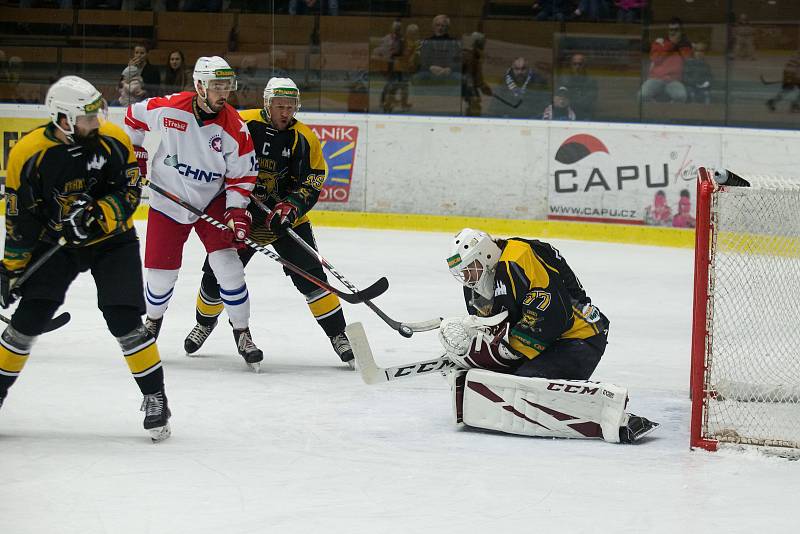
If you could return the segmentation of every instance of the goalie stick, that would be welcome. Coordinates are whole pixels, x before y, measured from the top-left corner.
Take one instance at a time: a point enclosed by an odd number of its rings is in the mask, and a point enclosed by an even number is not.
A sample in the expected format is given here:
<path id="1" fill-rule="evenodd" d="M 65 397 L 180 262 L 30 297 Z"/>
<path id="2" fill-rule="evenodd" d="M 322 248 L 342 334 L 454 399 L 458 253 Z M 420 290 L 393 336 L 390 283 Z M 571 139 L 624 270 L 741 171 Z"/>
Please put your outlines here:
<path id="1" fill-rule="evenodd" d="M 26 281 L 49 259 L 63 246 L 67 243 L 63 237 L 24 271 L 24 273 L 15 281 L 14 285 L 9 291 L 14 295 L 19 296 L 21 286 Z M 42 333 L 46 333 L 57 329 L 63 326 L 70 321 L 71 316 L 68 312 L 64 312 L 53 318 L 44 326 Z M 0 314 L 0 321 L 10 325 L 12 320 Z"/>
<path id="2" fill-rule="evenodd" d="M 438 327 L 442 318 L 433 319 L 416 323 L 401 323 L 389 317 L 369 299 L 362 301 L 381 318 L 385 323 L 405 337 L 410 338 L 414 332 L 418 332 L 432 330 Z M 359 293 L 359 290 L 348 280 L 335 269 L 333 265 L 329 262 L 315 249 L 307 243 L 292 229 L 288 227 L 287 234 L 307 252 L 314 257 L 343 284 L 346 288 L 355 293 Z M 262 202 L 251 196 L 251 200 L 260 208 L 268 214 L 272 211 Z"/>
<path id="3" fill-rule="evenodd" d="M 345 329 L 346 335 L 350 342 L 357 363 L 357 367 L 365 384 L 371 385 L 442 371 L 455 367 L 454 363 L 445 356 L 434 359 L 422 361 L 391 367 L 379 367 L 375 361 L 362 323 L 358 322 L 347 325 Z"/>
<path id="4" fill-rule="evenodd" d="M 377 297 L 388 289 L 388 280 L 383 277 L 364 290 L 352 293 L 341 291 L 308 273 L 304 270 L 285 260 L 265 247 L 246 237 L 244 243 L 284 266 L 289 270 L 299 275 L 315 285 L 330 292 L 335 294 L 347 302 L 354 304 Z M 195 207 L 174 194 L 149 181 L 148 186 L 165 197 L 196 215 L 216 228 L 223 230 L 229 230 L 228 226 Z"/>

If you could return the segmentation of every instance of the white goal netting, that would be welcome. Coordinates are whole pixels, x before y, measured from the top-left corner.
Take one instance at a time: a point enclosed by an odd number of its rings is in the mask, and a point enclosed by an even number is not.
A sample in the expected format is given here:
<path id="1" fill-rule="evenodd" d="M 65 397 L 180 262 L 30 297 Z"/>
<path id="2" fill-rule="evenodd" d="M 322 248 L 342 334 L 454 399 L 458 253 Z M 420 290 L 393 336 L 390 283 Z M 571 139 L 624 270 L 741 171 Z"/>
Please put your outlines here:
<path id="1" fill-rule="evenodd" d="M 702 432 L 704 438 L 733 443 L 800 448 L 800 183 L 774 178 L 745 176 L 753 186 L 724 188 L 711 194 L 711 234 L 709 286 L 706 315 L 707 329 L 704 384 L 705 408 Z"/>

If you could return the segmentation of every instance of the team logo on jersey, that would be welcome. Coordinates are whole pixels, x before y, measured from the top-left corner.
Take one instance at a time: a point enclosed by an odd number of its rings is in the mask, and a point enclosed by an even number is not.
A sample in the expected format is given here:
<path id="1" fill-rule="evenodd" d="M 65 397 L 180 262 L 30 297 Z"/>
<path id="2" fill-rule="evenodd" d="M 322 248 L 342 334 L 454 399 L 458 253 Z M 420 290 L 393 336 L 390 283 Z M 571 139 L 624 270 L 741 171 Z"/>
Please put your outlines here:
<path id="1" fill-rule="evenodd" d="M 596 152 L 602 152 L 609 153 L 605 145 L 598 138 L 588 134 L 578 134 L 568 138 L 562 143 L 557 152 L 555 158 L 559 163 L 566 164 L 573 164 Z"/>
<path id="2" fill-rule="evenodd" d="M 175 168 L 179 174 L 199 181 L 211 182 L 222 178 L 222 174 L 217 172 L 210 171 L 194 167 L 190 165 L 179 161 L 177 155 L 168 155 L 164 160 L 164 165 Z"/>
<path id="3" fill-rule="evenodd" d="M 163 123 L 164 127 L 168 129 L 175 129 L 185 133 L 188 127 L 188 123 L 183 121 L 167 117 L 163 117 Z"/>
<path id="4" fill-rule="evenodd" d="M 222 152 L 222 140 L 220 134 L 214 134 L 209 141 L 210 148 L 217 152 Z"/>
<path id="5" fill-rule="evenodd" d="M 105 164 L 107 160 L 104 156 L 95 154 L 91 160 L 87 162 L 86 169 L 87 171 L 96 170 L 101 170 Z"/>

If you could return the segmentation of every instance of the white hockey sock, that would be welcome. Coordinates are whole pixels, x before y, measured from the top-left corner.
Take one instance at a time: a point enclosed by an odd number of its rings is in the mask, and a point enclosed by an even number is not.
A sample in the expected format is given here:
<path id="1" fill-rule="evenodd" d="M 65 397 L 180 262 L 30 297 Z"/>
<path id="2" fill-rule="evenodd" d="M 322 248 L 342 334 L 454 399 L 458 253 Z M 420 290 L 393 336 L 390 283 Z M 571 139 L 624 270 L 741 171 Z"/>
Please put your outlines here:
<path id="1" fill-rule="evenodd" d="M 250 309 L 249 295 L 245 281 L 244 268 L 238 255 L 234 249 L 224 249 L 210 253 L 208 257 L 209 263 L 220 286 L 220 296 L 226 311 L 234 329 L 242 329 L 247 328 L 249 323 Z"/>
<path id="2" fill-rule="evenodd" d="M 145 295 L 147 316 L 153 319 L 157 319 L 163 317 L 173 293 L 174 287 L 178 277 L 179 270 L 147 269 Z"/>

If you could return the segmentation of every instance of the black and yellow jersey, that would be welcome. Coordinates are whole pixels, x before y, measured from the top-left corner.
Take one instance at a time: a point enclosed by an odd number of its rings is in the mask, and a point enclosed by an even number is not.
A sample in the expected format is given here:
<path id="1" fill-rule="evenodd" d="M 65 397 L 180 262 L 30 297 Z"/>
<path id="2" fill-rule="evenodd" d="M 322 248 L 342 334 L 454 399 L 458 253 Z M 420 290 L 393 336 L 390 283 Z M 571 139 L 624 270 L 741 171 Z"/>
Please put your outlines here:
<path id="1" fill-rule="evenodd" d="M 593 306 L 589 306 L 591 301 L 574 273 L 557 249 L 545 242 L 515 238 L 496 241 L 502 252 L 496 267 L 493 300 L 489 302 L 469 288 L 464 288 L 469 313 L 484 316 L 492 316 L 507 310 L 510 324 L 509 344 L 512 349 L 530 359 L 534 358 L 559 339 L 587 339 L 599 334 L 608 326 L 607 319 Z"/>
<path id="2" fill-rule="evenodd" d="M 31 253 L 40 241 L 55 243 L 61 236 L 61 222 L 76 198 L 83 194 L 89 194 L 100 209 L 97 219 L 104 234 L 82 246 L 87 246 L 107 238 L 109 233 L 133 228 L 133 215 L 140 201 L 141 191 L 139 171 L 131 142 L 122 129 L 113 123 L 101 121 L 97 143 L 67 144 L 55 137 L 55 126 L 50 124 L 34 129 L 18 141 L 9 153 L 6 183 L 6 236 L 3 263 L 8 270 L 23 270 L 31 258 Z"/>
<path id="3" fill-rule="evenodd" d="M 259 166 L 259 172 L 253 196 L 265 204 L 271 209 L 280 201 L 288 201 L 297 207 L 299 216 L 294 226 L 302 224 L 308 220 L 306 215 L 317 202 L 328 171 L 319 139 L 309 127 L 293 118 L 286 130 L 280 131 L 274 128 L 263 109 L 240 110 L 240 116 L 246 123 L 252 137 Z M 250 238 L 261 244 L 267 244 L 278 237 L 265 226 L 266 213 L 251 202 L 248 209 L 253 216 Z"/>

